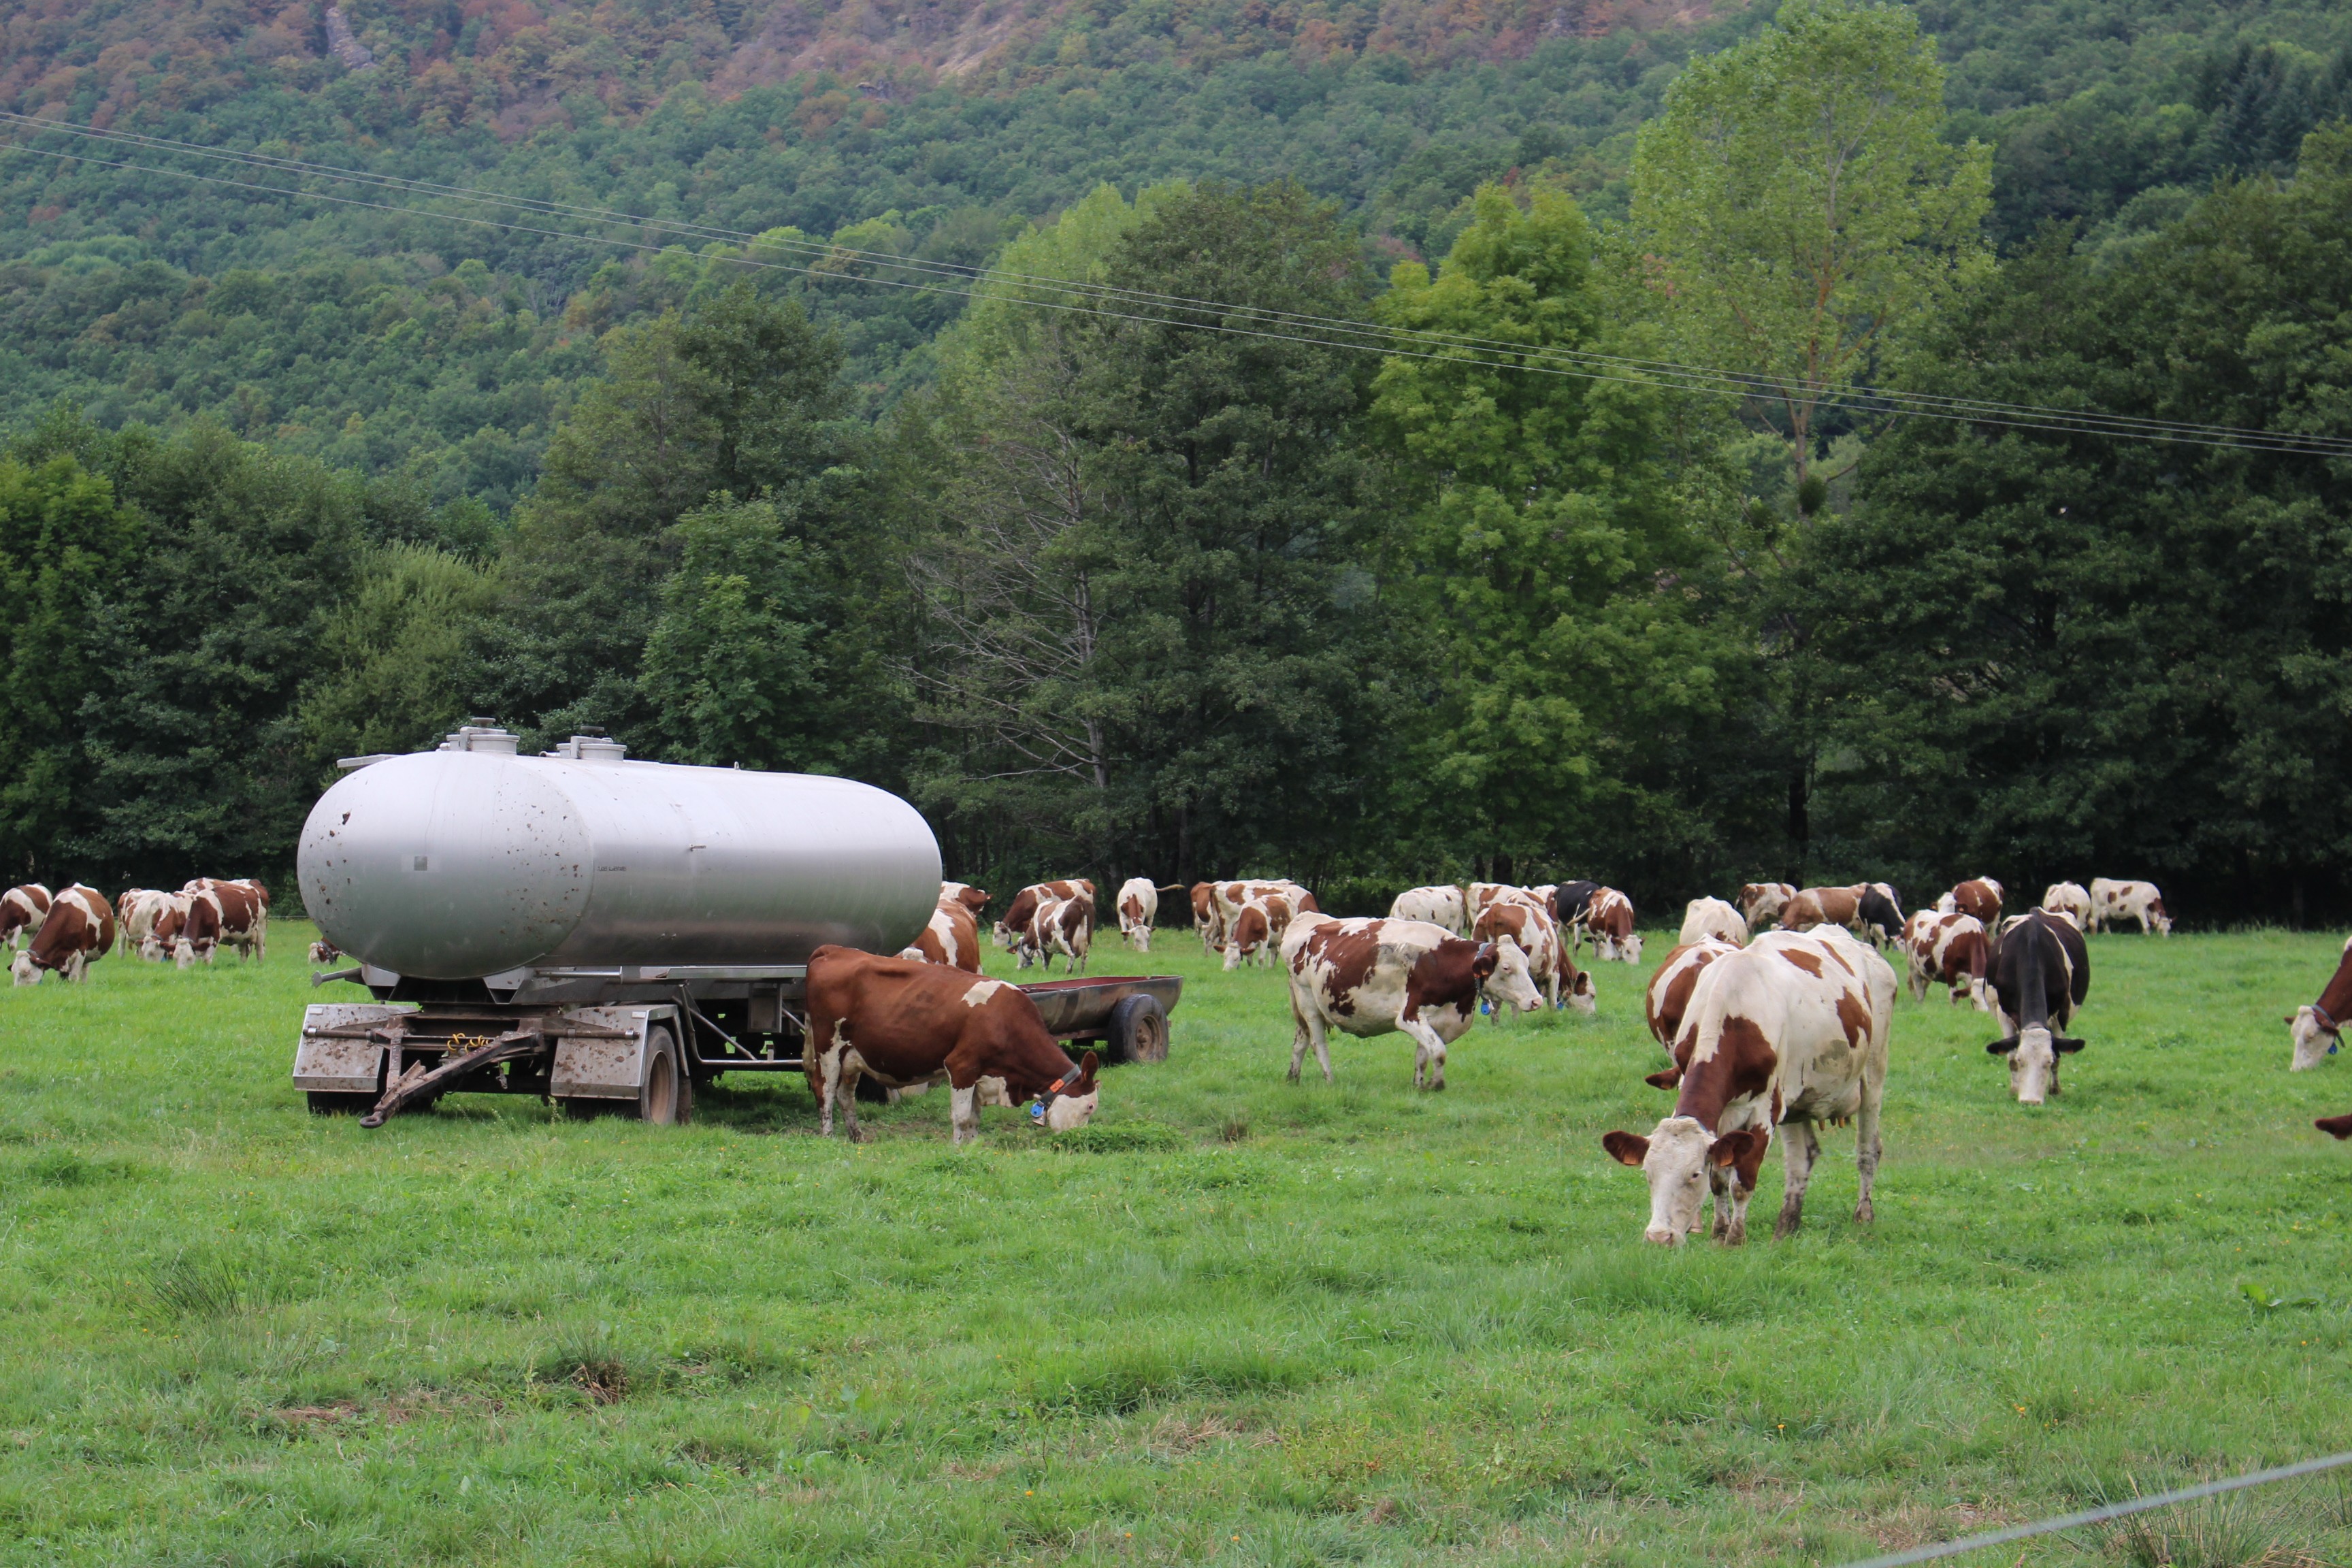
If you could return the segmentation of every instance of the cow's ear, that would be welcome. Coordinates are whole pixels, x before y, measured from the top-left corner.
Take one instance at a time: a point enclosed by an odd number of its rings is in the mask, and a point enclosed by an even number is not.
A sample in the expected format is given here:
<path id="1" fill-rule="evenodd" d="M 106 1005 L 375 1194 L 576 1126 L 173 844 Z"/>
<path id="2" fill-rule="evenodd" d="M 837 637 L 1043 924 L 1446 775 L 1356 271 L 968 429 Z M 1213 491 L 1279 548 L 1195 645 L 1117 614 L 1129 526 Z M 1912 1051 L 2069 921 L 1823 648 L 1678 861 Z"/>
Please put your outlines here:
<path id="1" fill-rule="evenodd" d="M 2292 1026 L 2295 1022 L 2297 1015 L 2291 1013 L 2284 1016 L 2283 1023 Z"/>
<path id="2" fill-rule="evenodd" d="M 2072 1054 L 2083 1050 L 2085 1042 L 2082 1039 L 2053 1035 L 2053 1045 L 2055 1051 L 2062 1054 Z"/>
<path id="3" fill-rule="evenodd" d="M 1622 1164 L 1637 1168 L 1643 1164 L 1648 1151 L 1649 1140 L 1645 1137 L 1621 1131 L 1613 1131 L 1605 1134 L 1602 1140 L 1603 1149 Z"/>
<path id="4" fill-rule="evenodd" d="M 1677 1087 L 1683 1075 L 1682 1068 L 1676 1067 L 1656 1072 L 1647 1076 L 1644 1080 L 1647 1084 L 1661 1089 L 1671 1089 Z"/>
<path id="5" fill-rule="evenodd" d="M 1709 1152 L 1710 1162 L 1717 1167 L 1728 1168 L 1761 1147 L 1765 1140 L 1765 1134 L 1750 1128 L 1727 1134 L 1717 1140 Z"/>
<path id="6" fill-rule="evenodd" d="M 1095 1079 L 1098 1065 L 1097 1052 L 1090 1049 L 1083 1054 L 1079 1065 L 1079 1084 L 1091 1085 Z"/>
<path id="7" fill-rule="evenodd" d="M 1494 941 L 1483 943 L 1473 961 L 1472 971 L 1473 977 L 1482 982 L 1493 975 L 1498 962 L 1498 950 Z"/>
<path id="8" fill-rule="evenodd" d="M 2008 1037 L 1989 1043 L 1986 1047 L 1989 1054 L 2000 1055 L 2007 1055 L 2015 1051 L 2019 1044 L 2018 1037 L 2012 1036 Z"/>

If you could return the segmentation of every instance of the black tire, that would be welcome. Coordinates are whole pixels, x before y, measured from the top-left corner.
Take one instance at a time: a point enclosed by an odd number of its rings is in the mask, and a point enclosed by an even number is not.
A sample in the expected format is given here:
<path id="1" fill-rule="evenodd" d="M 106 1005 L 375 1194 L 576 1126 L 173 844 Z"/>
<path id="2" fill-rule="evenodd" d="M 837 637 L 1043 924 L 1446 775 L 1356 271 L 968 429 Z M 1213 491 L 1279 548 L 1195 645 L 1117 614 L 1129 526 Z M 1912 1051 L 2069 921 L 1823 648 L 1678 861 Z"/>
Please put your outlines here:
<path id="1" fill-rule="evenodd" d="M 689 1121 L 691 1111 L 692 1088 L 690 1077 L 680 1070 L 677 1050 L 668 1028 L 657 1026 L 649 1030 L 646 1037 L 647 1068 L 639 1100 L 639 1120 L 656 1125 L 680 1125 Z"/>
<path id="2" fill-rule="evenodd" d="M 324 1116 L 345 1115 L 363 1115 L 373 1109 L 380 1096 L 374 1093 L 338 1091 L 306 1091 L 309 1110 L 311 1114 Z"/>
<path id="3" fill-rule="evenodd" d="M 1169 1050 L 1170 1031 L 1167 1016 L 1156 997 L 1149 994 L 1139 994 L 1119 1000 L 1111 1013 L 1107 1041 L 1108 1059 L 1115 1063 L 1164 1063 Z"/>

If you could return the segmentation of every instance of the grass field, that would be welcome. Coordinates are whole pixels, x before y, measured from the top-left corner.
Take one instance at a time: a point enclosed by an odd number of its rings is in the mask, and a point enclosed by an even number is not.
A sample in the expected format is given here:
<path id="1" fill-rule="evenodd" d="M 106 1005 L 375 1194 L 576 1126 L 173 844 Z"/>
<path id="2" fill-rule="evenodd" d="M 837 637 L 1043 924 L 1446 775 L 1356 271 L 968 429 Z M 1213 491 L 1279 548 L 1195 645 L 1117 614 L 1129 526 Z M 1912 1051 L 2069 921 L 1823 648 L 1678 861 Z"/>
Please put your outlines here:
<path id="1" fill-rule="evenodd" d="M 2352 1152 L 2310 1130 L 2313 1115 L 2352 1110 L 2352 1057 L 2291 1077 L 2283 1016 L 2333 969 L 2338 939 L 2278 934 L 2094 940 L 2094 984 L 2063 1098 L 2036 1111 L 2011 1102 L 1985 1021 L 1940 999 L 1898 1005 L 1875 1227 L 1853 1226 L 1852 1131 L 1830 1132 L 1801 1236 L 1733 1250 L 1645 1247 L 1642 1180 L 1601 1153 L 1599 1134 L 1661 1115 L 1633 969 L 1603 965 L 1601 1015 L 1482 1025 L 1454 1050 L 1445 1094 L 1414 1096 L 1403 1038 L 1335 1044 L 1338 1085 L 1284 1082 L 1291 1027 L 1273 973 L 1217 974 L 1190 936 L 1167 931 L 1152 966 L 1189 977 L 1168 1064 L 1109 1072 L 1095 1127 L 1055 1141 L 992 1110 L 980 1146 L 952 1152 L 943 1094 L 869 1110 L 870 1143 L 822 1142 L 798 1079 L 706 1089 L 688 1129 L 553 1120 L 536 1101 L 460 1098 L 374 1132 L 308 1115 L 287 1079 L 306 982 L 303 928 L 280 925 L 268 966 L 185 974 L 109 958 L 79 990 L 51 983 L 0 1004 L 0 1552 L 7 1562 L 117 1563 L 1320 1562 L 1826 1563 L 2352 1444 Z M 1992 1556 L 2014 1562 L 2322 1563 L 2352 1558 L 2352 1490 L 2318 1481 Z M 1780 1182 L 1774 1154 L 1756 1209 L 1768 1229 Z M 1148 967 L 1107 943 L 1097 971 Z"/>

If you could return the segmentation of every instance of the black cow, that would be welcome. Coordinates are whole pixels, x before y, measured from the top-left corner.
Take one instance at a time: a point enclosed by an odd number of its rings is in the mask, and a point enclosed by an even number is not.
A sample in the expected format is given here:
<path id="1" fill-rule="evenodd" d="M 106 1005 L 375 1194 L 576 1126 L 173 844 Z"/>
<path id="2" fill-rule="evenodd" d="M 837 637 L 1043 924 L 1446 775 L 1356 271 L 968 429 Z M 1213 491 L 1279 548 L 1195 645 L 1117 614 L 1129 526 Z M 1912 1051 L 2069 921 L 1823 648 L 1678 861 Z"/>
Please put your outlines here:
<path id="1" fill-rule="evenodd" d="M 1988 968 L 2005 1037 L 1988 1044 L 1989 1053 L 2009 1056 L 2012 1089 L 2020 1103 L 2041 1104 L 2047 1094 L 2059 1093 L 2057 1054 L 2080 1052 L 2084 1042 L 2057 1034 L 2052 1025 L 2063 1028 L 2086 997 L 2090 976 L 2086 945 L 2081 933 L 2069 922 L 2037 910 L 2007 921 L 1995 942 Z"/>
<path id="2" fill-rule="evenodd" d="M 1876 946 L 1898 944 L 1903 937 L 1905 918 L 1891 885 L 1872 883 L 1862 892 L 1857 904 L 1857 918 Z"/>
<path id="3" fill-rule="evenodd" d="M 1595 881 L 1582 880 L 1558 884 L 1550 896 L 1550 913 L 1557 926 L 1564 932 L 1570 926 L 1580 923 L 1587 914 L 1591 896 L 1602 886 Z"/>

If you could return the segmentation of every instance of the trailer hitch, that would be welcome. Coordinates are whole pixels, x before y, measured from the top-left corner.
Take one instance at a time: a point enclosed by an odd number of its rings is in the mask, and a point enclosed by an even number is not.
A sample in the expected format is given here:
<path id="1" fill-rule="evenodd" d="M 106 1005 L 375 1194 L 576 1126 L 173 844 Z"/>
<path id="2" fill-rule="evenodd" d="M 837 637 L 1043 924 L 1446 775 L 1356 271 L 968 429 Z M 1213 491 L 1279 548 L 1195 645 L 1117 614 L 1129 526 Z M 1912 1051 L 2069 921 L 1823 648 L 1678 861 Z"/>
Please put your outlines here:
<path id="1" fill-rule="evenodd" d="M 432 1102 L 469 1073 L 500 1062 L 538 1054 L 550 1043 L 541 1019 L 526 1026 L 487 1041 L 461 1054 L 451 1056 L 428 1072 L 423 1061 L 414 1062 L 388 1087 L 373 1110 L 359 1123 L 364 1129 L 379 1128 L 390 1116 Z"/>

